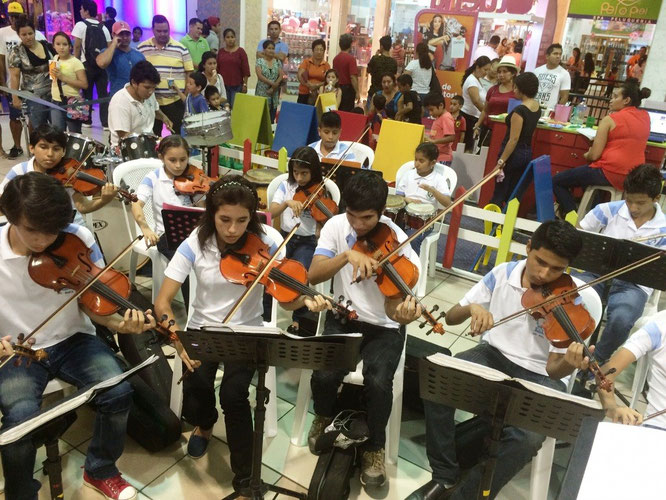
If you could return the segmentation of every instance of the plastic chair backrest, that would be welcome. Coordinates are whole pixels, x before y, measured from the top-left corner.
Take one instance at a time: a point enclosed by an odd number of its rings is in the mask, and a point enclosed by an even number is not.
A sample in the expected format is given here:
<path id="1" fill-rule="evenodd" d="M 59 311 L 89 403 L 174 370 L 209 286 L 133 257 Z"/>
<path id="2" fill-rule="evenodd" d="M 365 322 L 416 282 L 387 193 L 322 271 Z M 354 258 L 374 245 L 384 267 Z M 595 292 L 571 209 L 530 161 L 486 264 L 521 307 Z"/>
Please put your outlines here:
<path id="1" fill-rule="evenodd" d="M 147 158 L 128 161 L 121 164 L 116 167 L 113 172 L 113 181 L 115 185 L 122 187 L 126 186 L 129 190 L 136 190 L 143 179 L 148 173 L 162 166 L 162 161 L 157 159 Z M 146 203 L 143 208 L 144 216 L 147 223 L 151 228 L 154 228 L 154 216 L 152 203 Z M 126 216 L 127 218 L 127 211 L 125 211 Z"/>
<path id="2" fill-rule="evenodd" d="M 591 286 L 580 291 L 579 294 L 581 297 L 586 308 L 594 320 L 596 325 L 600 323 L 603 313 L 603 309 L 601 299 L 596 291 Z M 578 286 L 584 284 L 584 281 L 576 277 L 572 277 L 574 282 Z"/>
<path id="3" fill-rule="evenodd" d="M 354 155 L 356 159 L 352 161 L 358 161 L 363 165 L 367 158 L 368 164 L 367 168 L 371 168 L 374 161 L 374 151 L 369 146 L 359 143 L 355 143 L 351 146 L 350 150 Z M 350 145 L 350 141 L 339 141 L 344 146 L 344 150 Z"/>
<path id="4" fill-rule="evenodd" d="M 457 186 L 457 173 L 450 167 L 436 162 L 434 170 L 438 173 L 444 176 L 449 188 L 449 193 L 453 193 Z M 412 160 L 403 164 L 396 173 L 396 186 L 398 186 L 402 178 L 407 174 L 409 170 L 414 169 L 414 161 Z"/>

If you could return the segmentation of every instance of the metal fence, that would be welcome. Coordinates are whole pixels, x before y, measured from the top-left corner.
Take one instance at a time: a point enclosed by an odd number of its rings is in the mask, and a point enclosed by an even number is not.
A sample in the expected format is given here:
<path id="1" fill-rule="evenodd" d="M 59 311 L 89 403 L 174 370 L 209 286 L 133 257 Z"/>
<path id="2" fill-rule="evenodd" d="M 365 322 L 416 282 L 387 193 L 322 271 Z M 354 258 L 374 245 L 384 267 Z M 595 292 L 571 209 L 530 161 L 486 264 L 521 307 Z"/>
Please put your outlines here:
<path id="1" fill-rule="evenodd" d="M 578 77 L 572 86 L 572 90 L 569 95 L 571 103 L 575 106 L 584 99 L 588 109 L 588 116 L 593 116 L 595 119 L 595 124 L 598 125 L 600 120 L 609 114 L 609 102 L 614 88 L 624 83 L 623 81 Z"/>

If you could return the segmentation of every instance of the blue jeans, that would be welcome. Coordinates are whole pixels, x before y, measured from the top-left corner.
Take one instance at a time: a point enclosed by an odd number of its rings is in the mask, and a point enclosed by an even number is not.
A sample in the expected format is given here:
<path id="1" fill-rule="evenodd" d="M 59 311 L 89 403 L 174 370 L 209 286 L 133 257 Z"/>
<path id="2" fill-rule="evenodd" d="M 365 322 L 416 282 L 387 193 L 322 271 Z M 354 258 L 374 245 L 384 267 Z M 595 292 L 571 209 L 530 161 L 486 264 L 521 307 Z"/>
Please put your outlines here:
<path id="1" fill-rule="evenodd" d="M 507 160 L 503 170 L 506 178 L 501 182 L 496 182 L 492 198 L 489 203 L 502 207 L 508 202 L 521 177 L 532 159 L 532 152 L 530 143 L 518 143 L 512 153 Z M 530 170 L 530 175 L 523 183 L 520 189 L 515 195 L 519 202 L 533 178 Z M 502 144 L 498 159 L 502 154 L 506 145 L 506 139 Z"/>
<path id="2" fill-rule="evenodd" d="M 26 101 L 27 111 L 30 123 L 31 129 L 36 129 L 43 124 L 47 123 L 49 119 L 50 115 L 50 108 L 47 107 L 39 103 L 31 101 Z M 48 96 L 43 99 L 49 100 Z"/>
<path id="3" fill-rule="evenodd" d="M 302 236 L 294 235 L 287 244 L 286 249 L 286 258 L 295 260 L 303 264 L 306 270 L 308 270 L 311 264 L 316 246 L 317 240 L 315 236 Z M 292 312 L 292 320 L 295 322 L 299 322 L 307 313 L 307 307 L 302 307 Z M 283 237 L 287 235 L 287 232 L 281 231 Z"/>
<path id="4" fill-rule="evenodd" d="M 596 344 L 594 356 L 602 363 L 610 358 L 613 354 L 627 339 L 634 324 L 642 315 L 648 296 L 643 289 L 632 283 L 614 278 L 611 282 L 604 282 L 593 287 L 602 299 L 606 288 L 610 284 L 606 308 L 606 321 L 602 336 Z M 588 272 L 575 275 L 587 283 L 600 276 Z"/>
<path id="5" fill-rule="evenodd" d="M 58 129 L 64 131 L 67 127 L 67 131 L 80 134 L 82 129 L 82 121 L 67 119 L 67 112 L 61 111 L 54 109 L 50 109 L 50 121 L 53 126 Z M 62 104 L 54 101 L 55 104 Z"/>
<path id="6" fill-rule="evenodd" d="M 444 485 L 451 485 L 457 481 L 459 474 L 455 444 L 455 408 L 424 400 L 426 428 L 426 450 L 430 465 L 433 470 L 432 479 Z M 491 499 L 537 454 L 546 436 L 511 426 L 506 426 L 502 433 L 491 491 Z M 477 346 L 467 351 L 456 354 L 458 358 L 496 369 L 512 377 L 520 378 L 559 390 L 564 390 L 564 383 L 527 370 L 515 364 L 502 355 L 500 351 L 486 343 L 482 342 Z M 466 500 L 476 498 L 482 474 L 482 465 L 477 465 L 469 473 L 452 498 L 459 500 Z"/>
<path id="7" fill-rule="evenodd" d="M 587 165 L 563 171 L 555 175 L 552 179 L 553 189 L 553 193 L 560 206 L 561 212 L 563 216 L 572 211 L 576 211 L 576 204 L 570 188 L 579 187 L 584 188 L 591 185 L 600 185 L 609 186 L 611 185 L 600 168 L 594 168 Z"/>
<path id="8" fill-rule="evenodd" d="M 77 333 L 71 337 L 47 349 L 48 359 L 42 362 L 33 362 L 29 367 L 24 364 L 17 366 L 10 362 L 0 370 L 0 410 L 2 414 L 2 430 L 20 423 L 39 411 L 43 392 L 49 380 L 56 377 L 80 388 L 96 383 L 123 372 L 109 347 L 95 336 L 82 333 Z M 93 434 L 85 462 L 85 470 L 94 479 L 105 479 L 119 474 L 115 463 L 123 452 L 127 421 L 131 402 L 132 389 L 128 382 L 123 382 L 97 396 L 94 400 L 97 412 Z M 29 436 L 1 449 L 6 498 L 17 499 L 36 499 L 40 484 L 33 477 L 36 449 Z"/>
<path id="9" fill-rule="evenodd" d="M 231 86 L 229 85 L 225 85 L 225 89 L 227 94 L 227 99 L 231 107 L 233 107 L 234 101 L 234 100 L 236 93 L 240 92 L 242 88 L 242 85 L 235 85 Z"/>
<path id="10" fill-rule="evenodd" d="M 378 450 L 384 448 L 386 439 L 385 431 L 391 413 L 393 398 L 393 378 L 400 359 L 405 341 L 404 328 L 392 329 L 357 321 L 350 321 L 344 325 L 328 311 L 323 335 L 353 333 L 363 333 L 363 338 L 360 352 L 363 363 L 363 399 L 365 404 L 370 435 L 365 447 L 369 450 Z M 320 416 L 334 417 L 338 390 L 347 372 L 343 370 L 320 371 L 313 371 L 311 383 L 315 413 Z"/>
<path id="11" fill-rule="evenodd" d="M 413 240 L 411 242 L 412 249 L 416 252 L 417 255 L 420 255 L 420 249 L 424 240 L 428 236 L 434 231 L 431 227 L 429 230 L 425 231 L 418 236 Z M 409 227 L 405 227 L 405 233 L 409 236 L 416 232 L 416 229 Z"/>

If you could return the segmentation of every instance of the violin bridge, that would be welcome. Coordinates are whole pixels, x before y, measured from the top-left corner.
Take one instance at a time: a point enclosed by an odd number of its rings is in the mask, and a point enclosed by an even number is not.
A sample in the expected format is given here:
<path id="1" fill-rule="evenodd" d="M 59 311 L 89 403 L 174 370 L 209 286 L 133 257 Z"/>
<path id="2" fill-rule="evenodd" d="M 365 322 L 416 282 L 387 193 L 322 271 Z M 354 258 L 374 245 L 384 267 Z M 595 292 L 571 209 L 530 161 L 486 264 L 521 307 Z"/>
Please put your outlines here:
<path id="1" fill-rule="evenodd" d="M 80 269 L 81 266 L 79 265 L 77 265 L 72 271 L 70 276 L 72 277 L 76 276 L 76 275 Z"/>

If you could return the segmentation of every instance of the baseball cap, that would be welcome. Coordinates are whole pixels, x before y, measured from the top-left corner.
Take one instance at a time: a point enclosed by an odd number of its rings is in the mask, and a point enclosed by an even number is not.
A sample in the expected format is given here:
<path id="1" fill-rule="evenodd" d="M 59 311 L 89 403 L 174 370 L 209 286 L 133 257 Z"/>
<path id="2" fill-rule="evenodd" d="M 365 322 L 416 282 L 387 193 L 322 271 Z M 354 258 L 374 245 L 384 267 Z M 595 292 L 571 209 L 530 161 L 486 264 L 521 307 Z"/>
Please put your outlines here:
<path id="1" fill-rule="evenodd" d="M 117 21 L 113 24 L 112 29 L 112 33 L 113 35 L 117 35 L 122 32 L 125 31 L 132 33 L 129 24 L 124 21 Z"/>
<path id="2" fill-rule="evenodd" d="M 22 5 L 18 2 L 12 2 L 8 4 L 7 9 L 7 13 L 11 15 L 12 14 L 24 14 L 24 10 Z"/>
<path id="3" fill-rule="evenodd" d="M 211 26 L 215 26 L 220 23 L 220 21 L 219 17 L 213 16 L 211 16 L 207 18 L 208 24 Z"/>

